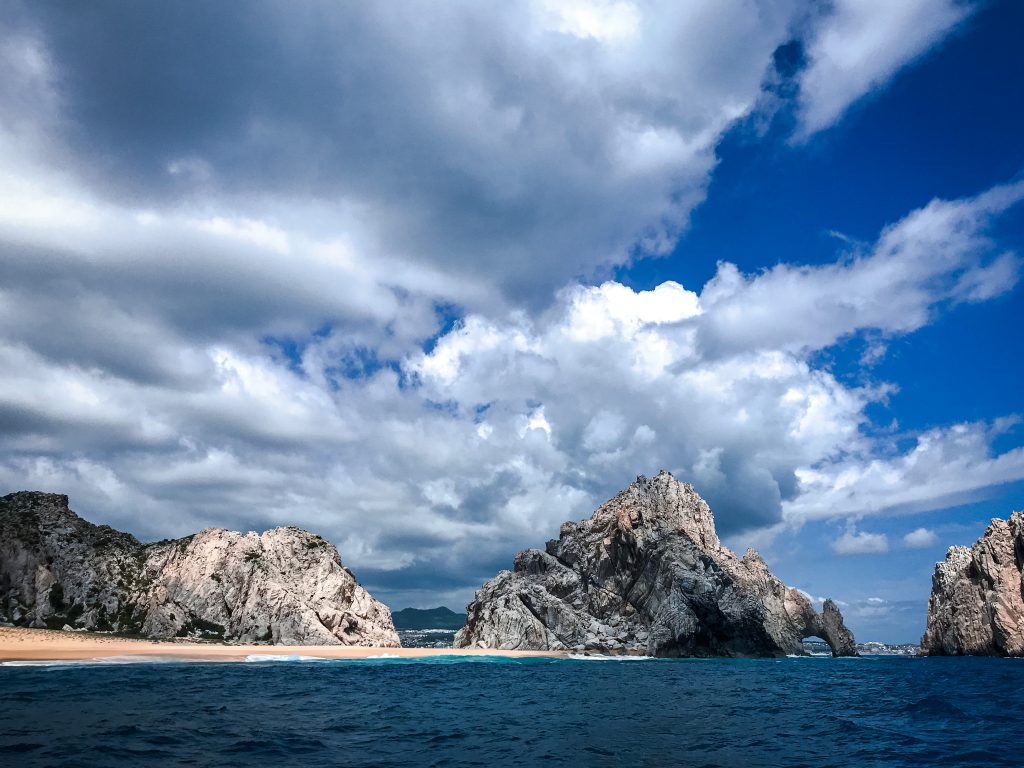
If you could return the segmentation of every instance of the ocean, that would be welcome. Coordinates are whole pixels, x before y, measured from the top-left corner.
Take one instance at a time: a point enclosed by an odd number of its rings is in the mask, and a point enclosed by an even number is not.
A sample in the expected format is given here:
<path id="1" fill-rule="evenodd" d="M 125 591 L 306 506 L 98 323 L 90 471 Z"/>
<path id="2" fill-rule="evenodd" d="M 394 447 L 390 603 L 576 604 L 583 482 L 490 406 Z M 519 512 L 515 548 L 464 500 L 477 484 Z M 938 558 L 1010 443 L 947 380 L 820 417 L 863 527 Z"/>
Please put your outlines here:
<path id="1" fill-rule="evenodd" d="M 1024 659 L 863 657 L 858 659 L 796 658 L 765 660 L 520 660 L 441 657 L 427 660 L 376 659 L 356 661 L 269 660 L 257 657 L 249 663 L 138 663 L 66 664 L 0 667 L 0 766 L 303 766 L 529 766 L 542 763 L 564 766 L 808 766 L 1021 766 L 1024 762 Z"/>

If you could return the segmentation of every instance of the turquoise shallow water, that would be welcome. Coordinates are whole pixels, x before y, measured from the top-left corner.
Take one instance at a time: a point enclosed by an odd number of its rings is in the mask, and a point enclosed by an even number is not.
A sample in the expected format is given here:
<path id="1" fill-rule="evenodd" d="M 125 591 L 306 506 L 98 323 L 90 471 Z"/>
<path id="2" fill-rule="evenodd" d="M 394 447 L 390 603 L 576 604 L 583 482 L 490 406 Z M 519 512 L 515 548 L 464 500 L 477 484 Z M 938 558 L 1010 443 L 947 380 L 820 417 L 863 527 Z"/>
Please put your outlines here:
<path id="1" fill-rule="evenodd" d="M 845 660 L 830 659 L 621 661 L 599 660 L 270 661 L 240 664 L 163 663 L 0 667 L 0 766 L 429 766 L 433 765 L 528 766 L 536 763 L 588 766 L 1015 766 L 1024 765 L 1024 660 L 978 659 L 919 659 L 870 657 Z"/>

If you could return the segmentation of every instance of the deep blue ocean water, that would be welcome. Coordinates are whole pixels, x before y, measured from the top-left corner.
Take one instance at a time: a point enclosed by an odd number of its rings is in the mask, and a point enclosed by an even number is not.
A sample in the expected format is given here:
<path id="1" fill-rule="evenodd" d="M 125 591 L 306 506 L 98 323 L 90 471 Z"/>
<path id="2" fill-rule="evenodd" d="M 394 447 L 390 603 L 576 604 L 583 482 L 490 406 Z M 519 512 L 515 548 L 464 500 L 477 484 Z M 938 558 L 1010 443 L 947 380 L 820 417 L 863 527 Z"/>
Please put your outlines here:
<path id="1" fill-rule="evenodd" d="M 452 766 L 802 766 L 1024 766 L 1024 660 L 869 658 L 854 659 L 797 658 L 773 660 L 437 660 L 305 661 L 248 663 L 163 663 L 0 667 L 0 766 Z"/>

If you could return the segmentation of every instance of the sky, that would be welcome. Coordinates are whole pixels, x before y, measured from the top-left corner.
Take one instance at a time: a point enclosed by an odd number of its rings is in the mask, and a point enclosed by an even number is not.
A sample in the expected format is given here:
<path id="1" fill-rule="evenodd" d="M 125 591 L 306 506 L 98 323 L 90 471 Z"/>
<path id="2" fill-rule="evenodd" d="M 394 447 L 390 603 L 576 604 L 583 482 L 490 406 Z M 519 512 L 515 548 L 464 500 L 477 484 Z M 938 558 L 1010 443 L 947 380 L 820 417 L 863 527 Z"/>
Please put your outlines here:
<path id="1" fill-rule="evenodd" d="M 728 546 L 758 548 L 779 577 L 816 598 L 834 597 L 860 640 L 914 642 L 924 629 L 932 569 L 949 546 L 976 541 L 989 520 L 1024 506 L 1020 274 L 1024 242 L 1024 5 L 993 0 L 687 0 L 529 0 L 501 3 L 256 2 L 245 8 L 207 2 L 0 3 L 0 461 L 0 493 L 28 489 L 66 493 L 78 514 L 152 540 L 214 526 L 250 531 L 295 524 L 329 537 L 366 588 L 393 607 L 462 606 L 520 550 L 556 537 L 561 521 L 581 519 L 639 475 L 668 469 L 708 499 Z"/>

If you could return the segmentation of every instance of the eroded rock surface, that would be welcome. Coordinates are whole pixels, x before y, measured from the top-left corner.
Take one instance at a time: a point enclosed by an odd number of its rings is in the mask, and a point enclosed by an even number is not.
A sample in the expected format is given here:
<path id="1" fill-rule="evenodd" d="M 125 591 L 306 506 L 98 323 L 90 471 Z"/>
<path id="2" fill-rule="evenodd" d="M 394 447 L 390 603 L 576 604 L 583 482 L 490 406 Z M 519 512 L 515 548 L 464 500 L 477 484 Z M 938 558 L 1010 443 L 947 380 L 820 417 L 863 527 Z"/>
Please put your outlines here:
<path id="1" fill-rule="evenodd" d="M 834 602 L 826 601 L 822 615 L 816 612 L 807 596 L 776 579 L 757 552 L 749 549 L 741 560 L 718 540 L 710 508 L 692 487 L 663 472 L 651 479 L 642 477 L 598 509 L 588 521 L 563 523 L 558 540 L 549 541 L 544 550 L 529 549 L 516 555 L 513 571 L 503 571 L 479 590 L 467 610 L 467 624 L 456 636 L 455 647 L 570 650 L 669 656 L 777 656 L 802 653 L 801 639 L 816 635 L 828 642 L 835 655 L 856 655 L 853 637 Z"/>
<path id="2" fill-rule="evenodd" d="M 393 647 L 400 645 L 388 608 L 372 598 L 342 563 L 335 547 L 320 537 L 297 528 L 280 528 L 260 534 L 208 529 L 183 539 L 142 544 L 131 535 L 84 521 L 68 508 L 67 496 L 23 491 L 0 498 L 0 619 L 24 626 L 59 628 L 66 624 L 76 628 L 133 632 L 153 638 L 198 637 L 244 643 L 367 645 Z"/>
<path id="3" fill-rule="evenodd" d="M 928 610 L 928 623 L 921 642 L 921 652 L 931 655 L 969 655 L 1024 656 L 1024 531 L 1024 512 L 1014 512 L 1008 520 L 994 519 L 973 547 L 954 546 L 949 549 L 944 561 L 936 564 Z"/>

